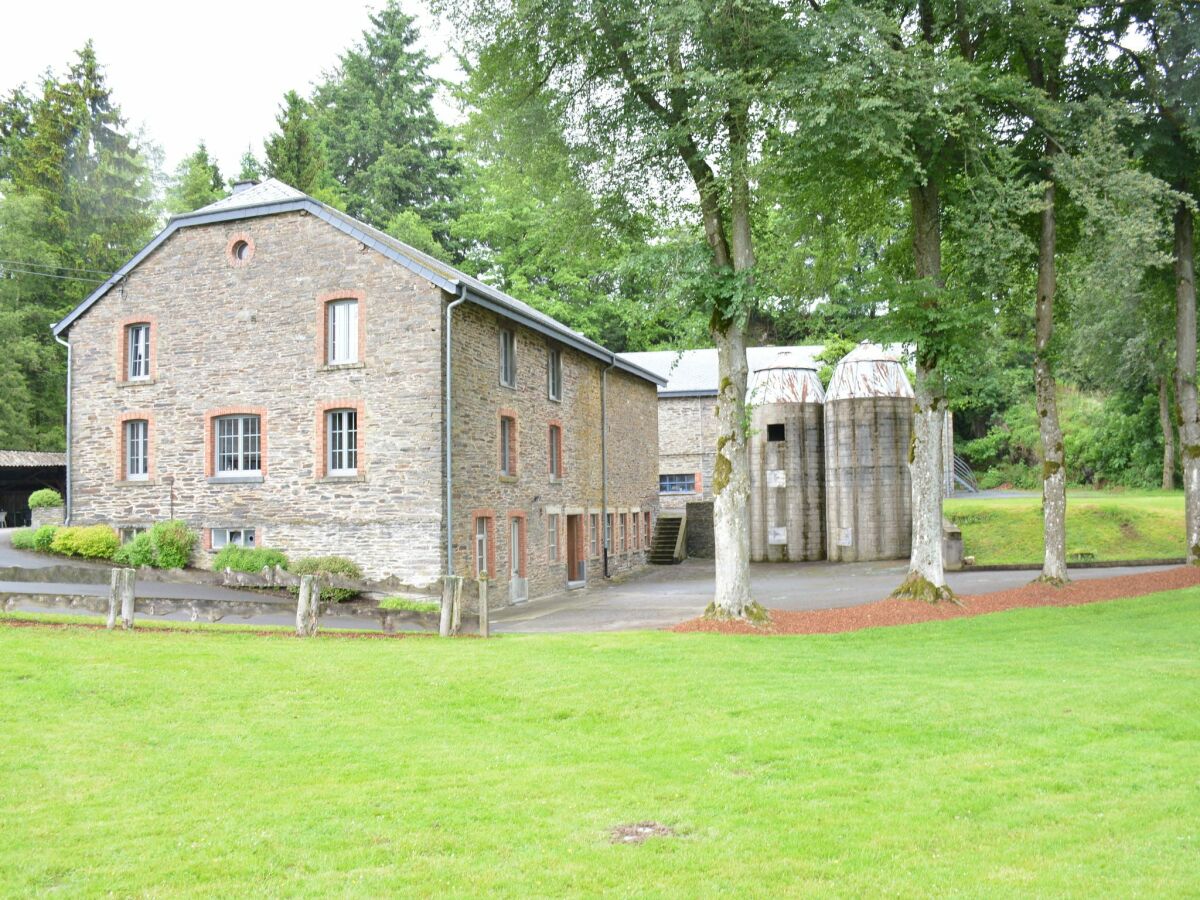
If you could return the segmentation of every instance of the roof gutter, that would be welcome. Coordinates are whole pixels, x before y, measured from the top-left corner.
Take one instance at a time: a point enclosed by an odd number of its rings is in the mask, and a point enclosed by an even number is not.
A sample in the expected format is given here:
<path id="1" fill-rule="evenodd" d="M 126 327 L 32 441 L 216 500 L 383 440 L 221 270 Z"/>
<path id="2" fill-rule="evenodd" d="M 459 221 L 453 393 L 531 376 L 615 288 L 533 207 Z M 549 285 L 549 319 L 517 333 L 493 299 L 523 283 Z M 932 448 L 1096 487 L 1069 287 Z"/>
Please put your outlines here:
<path id="1" fill-rule="evenodd" d="M 65 485 L 65 509 L 64 524 L 69 525 L 71 521 L 72 503 L 72 467 L 71 463 L 72 455 L 72 352 L 70 342 L 61 339 L 56 332 L 54 339 L 67 349 L 66 404 L 66 424 L 65 429 L 66 461 L 65 470 L 66 474 Z"/>

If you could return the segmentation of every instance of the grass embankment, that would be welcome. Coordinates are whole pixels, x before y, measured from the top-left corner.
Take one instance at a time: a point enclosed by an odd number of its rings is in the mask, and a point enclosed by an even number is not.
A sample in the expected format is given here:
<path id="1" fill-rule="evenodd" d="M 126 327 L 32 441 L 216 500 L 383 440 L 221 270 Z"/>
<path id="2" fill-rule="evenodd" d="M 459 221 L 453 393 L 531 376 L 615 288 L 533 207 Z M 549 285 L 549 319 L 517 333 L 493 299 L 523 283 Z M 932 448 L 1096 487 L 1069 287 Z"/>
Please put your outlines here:
<path id="1" fill-rule="evenodd" d="M 1086 553 L 1098 561 L 1178 558 L 1186 555 L 1184 524 L 1184 500 L 1181 492 L 1145 492 L 1107 493 L 1088 491 L 1069 491 L 1067 510 L 1067 546 L 1069 554 Z M 945 504 L 946 516 L 962 528 L 965 555 L 974 556 L 978 564 L 1040 563 L 1043 555 L 1043 532 L 1040 494 L 1022 497 L 979 500 L 963 499 L 948 500 Z"/>
<path id="2" fill-rule="evenodd" d="M 438 641 L 300 640 L 235 633 L 107 632 L 0 627 L 0 726 L 6 755 L 0 774 L 0 893 L 292 895 L 353 895 L 774 894 L 1181 895 L 1200 885 L 1200 799 L 1194 765 L 1200 734 L 1195 708 L 1200 670 L 1200 590 L 1067 609 L 1041 609 L 913 627 L 794 639 L 648 633 Z M 609 828 L 646 821 L 661 822 L 678 833 L 633 846 L 610 844 Z"/>

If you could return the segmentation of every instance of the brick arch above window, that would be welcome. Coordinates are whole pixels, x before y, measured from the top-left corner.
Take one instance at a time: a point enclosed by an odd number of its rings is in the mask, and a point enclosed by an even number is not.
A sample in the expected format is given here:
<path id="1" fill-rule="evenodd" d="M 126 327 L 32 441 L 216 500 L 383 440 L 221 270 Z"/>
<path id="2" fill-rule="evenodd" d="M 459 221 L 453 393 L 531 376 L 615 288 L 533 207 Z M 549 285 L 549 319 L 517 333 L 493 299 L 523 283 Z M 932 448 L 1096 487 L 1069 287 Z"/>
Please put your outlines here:
<path id="1" fill-rule="evenodd" d="M 245 268 L 251 262 L 256 249 L 253 237 L 248 232 L 236 232 L 229 237 L 225 250 L 226 261 L 235 268 Z M 245 250 L 239 258 L 238 252 L 239 244 L 245 244 Z"/>
<path id="2" fill-rule="evenodd" d="M 337 301 L 352 300 L 357 302 L 357 360 L 352 364 L 359 365 L 365 363 L 366 351 L 366 293 L 361 289 L 344 289 L 322 293 L 317 296 L 317 325 L 316 362 L 319 367 L 329 366 L 329 304 Z"/>
<path id="3" fill-rule="evenodd" d="M 366 428 L 365 403 L 356 397 L 329 401 L 318 404 L 315 422 L 315 446 L 314 475 L 318 478 L 328 477 L 329 448 L 328 444 L 329 434 L 327 417 L 330 412 L 342 410 L 353 410 L 356 414 L 357 448 L 357 467 L 356 476 L 360 478 L 366 475 L 368 461 L 366 450 Z"/>
<path id="4" fill-rule="evenodd" d="M 204 451 L 205 457 L 204 464 L 206 477 L 212 478 L 217 474 L 215 457 L 216 443 L 216 420 L 223 417 L 244 416 L 257 416 L 259 420 L 259 445 L 260 465 L 259 472 L 265 480 L 268 470 L 268 420 L 267 411 L 265 407 L 233 406 L 210 409 L 204 413 L 204 424 L 205 430 Z"/>
<path id="5" fill-rule="evenodd" d="M 147 410 L 136 410 L 120 414 L 117 418 L 114 430 L 114 453 L 116 461 L 115 469 L 116 481 L 123 482 L 130 480 L 126 477 L 127 432 L 126 425 L 132 421 L 145 421 L 147 425 L 147 471 L 145 481 L 153 481 L 155 477 L 157 440 L 154 412 Z"/>
<path id="6" fill-rule="evenodd" d="M 117 381 L 123 383 L 130 383 L 129 371 L 130 335 L 130 327 L 137 325 L 149 325 L 149 379 L 138 379 L 139 382 L 144 380 L 153 381 L 157 378 L 157 363 L 159 351 L 157 317 L 147 315 L 126 317 L 118 323 L 116 338 Z"/>

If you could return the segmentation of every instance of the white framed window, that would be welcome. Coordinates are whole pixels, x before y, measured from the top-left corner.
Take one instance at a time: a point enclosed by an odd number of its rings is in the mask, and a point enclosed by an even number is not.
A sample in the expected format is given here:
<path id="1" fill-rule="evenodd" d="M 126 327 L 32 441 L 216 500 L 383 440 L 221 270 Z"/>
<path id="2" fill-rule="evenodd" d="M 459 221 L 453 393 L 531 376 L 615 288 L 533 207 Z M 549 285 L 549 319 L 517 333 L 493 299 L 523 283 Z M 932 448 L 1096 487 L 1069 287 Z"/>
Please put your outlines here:
<path id="1" fill-rule="evenodd" d="M 216 419 L 215 470 L 218 475 L 241 474 L 261 474 L 261 436 L 260 417 L 255 415 L 221 417 Z"/>
<path id="2" fill-rule="evenodd" d="M 561 427 L 557 425 L 551 425 L 548 432 L 549 436 L 549 469 L 550 477 L 556 479 L 562 479 L 562 434 Z"/>
<path id="3" fill-rule="evenodd" d="M 358 301 L 353 299 L 331 301 L 327 305 L 327 360 L 330 365 L 350 364 L 358 362 L 358 334 L 359 326 Z"/>
<path id="4" fill-rule="evenodd" d="M 522 543 L 522 531 L 520 518 L 510 518 L 510 578 L 516 578 L 521 577 L 522 561 L 524 550 Z"/>
<path id="5" fill-rule="evenodd" d="M 515 420 L 509 416 L 502 416 L 500 420 L 500 471 L 502 475 L 515 476 L 516 472 L 516 461 L 514 440 L 515 436 Z"/>
<path id="6" fill-rule="evenodd" d="M 559 557 L 559 514 L 549 514 L 547 526 L 547 557 L 549 561 L 554 562 L 558 561 Z"/>
<path id="7" fill-rule="evenodd" d="M 624 553 L 628 551 L 628 514 L 621 513 L 619 519 L 620 552 Z"/>
<path id="8" fill-rule="evenodd" d="M 127 330 L 127 357 L 128 363 L 127 376 L 128 380 L 142 380 L 150 378 L 150 325 L 146 323 L 140 323 L 129 326 Z"/>
<path id="9" fill-rule="evenodd" d="M 547 386 L 549 400 L 562 401 L 562 374 L 561 353 L 557 348 L 549 348 L 547 352 Z"/>
<path id="10" fill-rule="evenodd" d="M 488 520 L 482 517 L 478 517 L 475 524 L 475 566 L 477 575 L 488 572 L 487 552 L 488 548 Z"/>
<path id="11" fill-rule="evenodd" d="M 358 468 L 358 427 L 356 410 L 351 409 L 331 410 L 326 415 L 327 457 L 326 462 L 328 475 L 356 475 Z"/>
<path id="12" fill-rule="evenodd" d="M 590 523 L 590 541 L 591 557 L 600 557 L 600 551 L 599 514 L 593 513 L 589 515 Z"/>
<path id="13" fill-rule="evenodd" d="M 251 548 L 255 546 L 255 528 L 231 527 L 229 528 L 212 528 L 211 533 L 211 545 L 214 550 L 218 550 L 227 545 L 232 545 L 245 548 Z"/>
<path id="14" fill-rule="evenodd" d="M 149 456 L 148 437 L 148 421 L 143 419 L 125 421 L 124 429 L 125 457 L 125 480 L 146 480 L 149 475 L 148 468 Z"/>
<path id="15" fill-rule="evenodd" d="M 516 355 L 515 332 L 511 330 L 501 329 L 499 339 L 500 361 L 500 383 L 505 386 L 516 387 Z"/>
<path id="16" fill-rule="evenodd" d="M 613 523 L 614 513 L 607 513 L 605 517 L 605 523 L 604 546 L 607 551 L 612 552 L 613 548 Z"/>

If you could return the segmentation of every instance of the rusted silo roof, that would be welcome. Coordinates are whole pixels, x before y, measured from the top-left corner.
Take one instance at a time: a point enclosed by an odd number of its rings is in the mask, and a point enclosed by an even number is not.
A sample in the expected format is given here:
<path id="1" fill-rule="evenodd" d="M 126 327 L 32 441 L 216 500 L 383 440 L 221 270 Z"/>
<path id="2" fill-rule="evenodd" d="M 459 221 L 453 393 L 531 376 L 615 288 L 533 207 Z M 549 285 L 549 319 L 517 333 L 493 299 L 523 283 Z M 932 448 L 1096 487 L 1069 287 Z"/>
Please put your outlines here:
<path id="1" fill-rule="evenodd" d="M 836 364 L 826 397 L 826 401 L 878 397 L 914 398 L 914 392 L 898 357 L 878 345 L 863 342 Z"/>
<path id="2" fill-rule="evenodd" d="M 749 388 L 749 398 L 752 405 L 776 403 L 824 403 L 825 394 L 815 369 L 804 359 L 791 351 L 783 351 L 765 366 L 752 373 Z"/>

